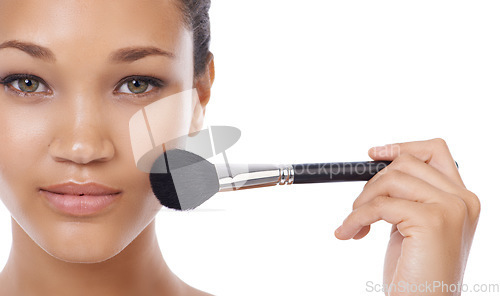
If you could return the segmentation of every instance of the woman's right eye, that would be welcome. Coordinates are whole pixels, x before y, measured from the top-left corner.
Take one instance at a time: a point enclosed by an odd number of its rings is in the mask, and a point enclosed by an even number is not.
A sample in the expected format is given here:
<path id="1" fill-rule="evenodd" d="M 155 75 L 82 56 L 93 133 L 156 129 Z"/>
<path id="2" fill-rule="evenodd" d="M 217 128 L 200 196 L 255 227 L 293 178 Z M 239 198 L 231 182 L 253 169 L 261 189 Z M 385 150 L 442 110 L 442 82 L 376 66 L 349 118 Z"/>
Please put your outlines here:
<path id="1" fill-rule="evenodd" d="M 2 82 L 2 83 L 7 86 L 14 89 L 16 91 L 28 94 L 37 93 L 46 93 L 50 92 L 49 89 L 43 81 L 43 80 L 33 75 L 23 74 L 15 74 L 5 77 Z"/>

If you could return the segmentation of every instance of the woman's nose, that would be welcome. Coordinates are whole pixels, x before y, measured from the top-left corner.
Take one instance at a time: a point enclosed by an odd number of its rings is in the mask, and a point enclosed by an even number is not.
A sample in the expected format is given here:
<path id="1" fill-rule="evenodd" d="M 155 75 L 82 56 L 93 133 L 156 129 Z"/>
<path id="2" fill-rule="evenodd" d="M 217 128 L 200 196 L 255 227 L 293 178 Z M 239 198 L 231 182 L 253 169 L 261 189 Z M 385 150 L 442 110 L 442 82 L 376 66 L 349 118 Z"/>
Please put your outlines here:
<path id="1" fill-rule="evenodd" d="M 61 114 L 57 130 L 49 147 L 49 152 L 53 159 L 57 161 L 68 161 L 79 164 L 87 164 L 93 162 L 103 162 L 111 160 L 116 152 L 112 141 L 109 135 L 109 129 L 106 124 L 104 118 L 105 114 L 104 110 L 97 110 L 89 105 L 92 105 L 87 103 L 88 107 L 84 106 L 77 107 L 72 111 Z"/>

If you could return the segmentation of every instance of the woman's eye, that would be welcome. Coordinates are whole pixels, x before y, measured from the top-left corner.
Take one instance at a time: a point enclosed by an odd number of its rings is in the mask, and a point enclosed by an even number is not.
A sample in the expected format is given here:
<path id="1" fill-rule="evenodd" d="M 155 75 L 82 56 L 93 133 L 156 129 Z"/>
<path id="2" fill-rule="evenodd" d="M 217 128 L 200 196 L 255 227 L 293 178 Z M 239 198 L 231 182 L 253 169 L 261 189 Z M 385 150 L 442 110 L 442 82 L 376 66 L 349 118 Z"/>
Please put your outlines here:
<path id="1" fill-rule="evenodd" d="M 118 91 L 116 91 L 120 93 L 133 94 L 141 94 L 149 92 L 155 87 L 157 87 L 161 86 L 161 83 L 157 82 L 154 80 L 150 78 L 133 78 L 125 81 L 120 85 Z"/>
<path id="2" fill-rule="evenodd" d="M 2 82 L 4 85 L 26 94 L 41 93 L 49 93 L 50 89 L 42 79 L 33 75 L 25 74 L 16 74 L 5 77 Z M 157 88 L 161 88 L 164 84 L 158 79 L 151 77 L 130 77 L 126 80 L 122 80 L 118 87 L 117 93 L 134 94 L 138 95 L 141 94 L 145 94 Z"/>
<path id="3" fill-rule="evenodd" d="M 49 91 L 48 87 L 38 78 L 31 75 L 14 75 L 5 78 L 3 84 L 11 87 L 18 91 L 25 93 L 45 93 Z"/>

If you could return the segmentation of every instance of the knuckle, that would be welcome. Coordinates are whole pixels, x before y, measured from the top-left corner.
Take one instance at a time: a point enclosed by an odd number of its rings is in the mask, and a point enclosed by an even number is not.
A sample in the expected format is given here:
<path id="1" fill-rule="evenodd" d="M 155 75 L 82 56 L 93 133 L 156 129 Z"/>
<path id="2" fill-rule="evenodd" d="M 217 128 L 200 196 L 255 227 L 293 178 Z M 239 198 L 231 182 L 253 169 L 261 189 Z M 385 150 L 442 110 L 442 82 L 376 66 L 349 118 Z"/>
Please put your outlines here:
<path id="1" fill-rule="evenodd" d="M 361 204 L 361 199 L 358 197 L 353 203 L 352 209 L 354 210 L 358 208 Z"/>
<path id="2" fill-rule="evenodd" d="M 389 171 L 380 177 L 381 184 L 382 183 L 386 183 L 390 185 L 396 184 L 400 179 L 403 173 L 399 170 L 395 169 Z"/>
<path id="3" fill-rule="evenodd" d="M 449 200 L 446 204 L 442 204 L 429 209 L 429 215 L 426 220 L 429 225 L 434 229 L 445 231 L 448 231 L 452 227 L 462 227 L 468 216 L 468 210 L 467 205 L 464 200 L 458 197 L 454 197 Z"/>
<path id="4" fill-rule="evenodd" d="M 413 160 L 414 158 L 411 154 L 407 153 L 403 153 L 405 154 L 401 154 L 399 158 L 400 158 L 400 161 L 405 162 Z"/>
<path id="5" fill-rule="evenodd" d="M 459 225 L 463 225 L 463 224 L 468 218 L 468 210 L 467 205 L 464 200 L 457 196 L 453 195 L 453 197 L 445 204 L 443 204 L 443 214 L 447 224 L 450 226 L 455 225 L 455 226 Z"/>
<path id="6" fill-rule="evenodd" d="M 367 182 L 363 185 L 363 189 L 366 189 L 369 185 L 371 182 L 371 180 Z"/>
<path id="7" fill-rule="evenodd" d="M 469 191 L 468 192 L 468 197 L 467 197 L 469 204 L 469 211 L 471 216 L 475 219 L 477 219 L 481 211 L 481 204 L 480 200 L 477 195 Z"/>
<path id="8" fill-rule="evenodd" d="M 385 196 L 378 196 L 374 198 L 371 204 L 371 205 L 374 210 L 378 210 L 382 208 L 386 203 L 389 197 Z"/>
<path id="9" fill-rule="evenodd" d="M 451 216 L 456 218 L 460 221 L 463 221 L 467 215 L 468 210 L 467 206 L 465 202 L 462 198 L 458 197 L 456 197 L 451 199 L 450 203 L 448 203 L 448 211 L 450 212 Z"/>
<path id="10" fill-rule="evenodd" d="M 404 170 L 408 168 L 409 163 L 414 160 L 414 157 L 412 155 L 405 153 L 403 154 L 402 154 L 397 158 L 395 159 L 391 165 L 392 165 L 394 169 Z"/>
<path id="11" fill-rule="evenodd" d="M 446 142 L 443 138 L 434 138 L 436 139 L 432 139 L 431 142 L 437 147 L 441 149 L 448 149 L 448 146 Z"/>
<path id="12" fill-rule="evenodd" d="M 371 179 L 364 184 L 363 189 L 364 190 L 370 186 L 370 183 L 371 185 L 374 181 L 375 177 Z M 384 174 L 385 173 L 384 170 L 388 169 L 386 168 L 385 168 L 376 174 L 380 175 L 379 176 Z"/>

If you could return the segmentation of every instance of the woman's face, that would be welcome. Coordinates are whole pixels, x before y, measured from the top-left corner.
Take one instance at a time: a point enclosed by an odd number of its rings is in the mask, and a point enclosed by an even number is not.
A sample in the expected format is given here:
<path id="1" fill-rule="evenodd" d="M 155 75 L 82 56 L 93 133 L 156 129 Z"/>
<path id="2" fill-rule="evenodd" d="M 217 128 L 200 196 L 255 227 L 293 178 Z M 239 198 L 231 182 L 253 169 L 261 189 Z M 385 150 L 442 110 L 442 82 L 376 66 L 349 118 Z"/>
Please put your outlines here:
<path id="1" fill-rule="evenodd" d="M 183 26 L 182 17 L 174 0 L 117 1 L 0 0 L 0 78 L 9 82 L 0 86 L 0 197 L 16 221 L 39 246 L 55 257 L 68 262 L 97 262 L 105 260 L 119 253 L 150 223 L 161 208 L 150 187 L 148 174 L 136 169 L 129 134 L 129 118 L 143 107 L 157 100 L 193 87 L 193 56 L 192 33 Z M 53 209 L 39 189 L 59 183 L 91 181 L 113 187 L 122 192 L 117 201 L 103 211 L 91 216 L 68 215 Z M 188 133 L 192 116 L 183 105 L 192 102 L 178 102 L 164 113 L 171 118 L 173 128 L 166 127 L 164 132 L 180 136 Z"/>

